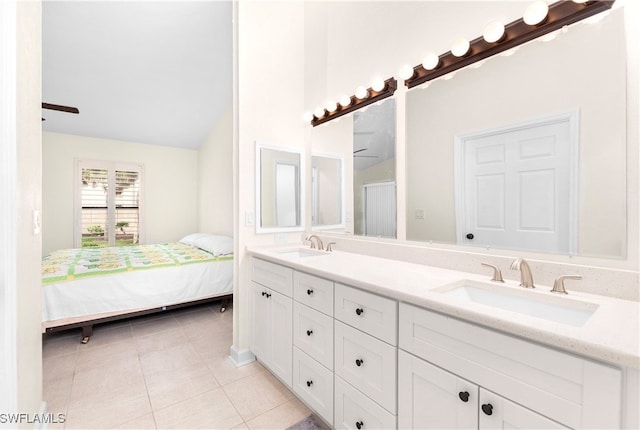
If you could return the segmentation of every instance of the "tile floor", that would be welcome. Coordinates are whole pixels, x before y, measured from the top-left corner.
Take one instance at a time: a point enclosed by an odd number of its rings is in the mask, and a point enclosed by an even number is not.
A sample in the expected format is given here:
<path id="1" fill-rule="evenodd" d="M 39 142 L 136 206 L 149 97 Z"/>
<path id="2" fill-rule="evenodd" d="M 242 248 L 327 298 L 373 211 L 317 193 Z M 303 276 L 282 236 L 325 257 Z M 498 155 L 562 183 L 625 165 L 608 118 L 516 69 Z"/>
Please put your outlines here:
<path id="1" fill-rule="evenodd" d="M 233 365 L 228 356 L 232 338 L 232 309 L 219 313 L 219 302 L 160 314 L 96 326 L 90 342 L 85 345 L 80 344 L 80 330 L 43 335 L 43 373 L 44 395 L 49 413 L 66 413 L 66 423 L 50 424 L 48 428 L 83 429 L 111 428 L 124 429 L 197 429 L 283 429 L 310 415 L 309 410 L 284 386 L 257 362 L 238 368 Z"/>

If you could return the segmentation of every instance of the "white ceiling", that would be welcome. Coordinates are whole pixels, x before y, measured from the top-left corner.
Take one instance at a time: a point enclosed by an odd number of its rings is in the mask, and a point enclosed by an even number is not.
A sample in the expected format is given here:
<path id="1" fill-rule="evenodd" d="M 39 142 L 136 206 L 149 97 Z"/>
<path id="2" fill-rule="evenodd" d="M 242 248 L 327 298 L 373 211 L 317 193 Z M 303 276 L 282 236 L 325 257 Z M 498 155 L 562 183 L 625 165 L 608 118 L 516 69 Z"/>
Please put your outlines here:
<path id="1" fill-rule="evenodd" d="M 232 104 L 232 1 L 77 1 L 43 1 L 42 70 L 43 102 L 79 107 L 80 115 L 43 110 L 43 130 L 142 143 L 189 148 L 199 148 L 220 117 Z"/>

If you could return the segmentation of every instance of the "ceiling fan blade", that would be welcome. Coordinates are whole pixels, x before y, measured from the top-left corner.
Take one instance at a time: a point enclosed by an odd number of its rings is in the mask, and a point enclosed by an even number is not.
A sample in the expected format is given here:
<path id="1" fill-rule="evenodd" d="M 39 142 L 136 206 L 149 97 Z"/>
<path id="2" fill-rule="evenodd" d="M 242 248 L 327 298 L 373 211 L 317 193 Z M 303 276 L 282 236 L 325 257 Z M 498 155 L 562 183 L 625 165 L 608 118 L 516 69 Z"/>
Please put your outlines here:
<path id="1" fill-rule="evenodd" d="M 78 108 L 69 106 L 51 104 L 42 102 L 42 108 L 45 109 L 60 111 L 70 113 L 79 114 L 79 112 Z"/>

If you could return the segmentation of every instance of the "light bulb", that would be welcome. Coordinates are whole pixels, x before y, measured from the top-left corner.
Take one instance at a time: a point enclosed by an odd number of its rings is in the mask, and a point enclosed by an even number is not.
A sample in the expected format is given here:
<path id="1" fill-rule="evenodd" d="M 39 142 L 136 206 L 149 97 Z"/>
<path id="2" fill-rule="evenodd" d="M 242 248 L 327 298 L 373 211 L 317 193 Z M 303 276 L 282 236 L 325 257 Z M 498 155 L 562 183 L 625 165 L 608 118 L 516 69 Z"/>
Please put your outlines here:
<path id="1" fill-rule="evenodd" d="M 347 95 L 343 95 L 340 99 L 340 101 L 339 102 L 342 107 L 348 107 L 351 103 L 351 97 Z"/>
<path id="2" fill-rule="evenodd" d="M 366 98 L 369 96 L 369 92 L 364 86 L 360 86 L 356 88 L 355 93 L 356 98 L 360 99 L 361 100 Z"/>
<path id="3" fill-rule="evenodd" d="M 483 35 L 484 40 L 489 43 L 494 43 L 500 41 L 503 37 L 505 33 L 505 26 L 501 22 L 495 21 L 490 23 L 484 28 Z"/>
<path id="4" fill-rule="evenodd" d="M 326 110 L 330 113 L 331 113 L 336 111 L 338 107 L 336 102 L 330 101 L 328 101 L 326 105 L 325 104 Z"/>
<path id="5" fill-rule="evenodd" d="M 547 4 L 544 0 L 540 0 L 531 4 L 524 12 L 523 19 L 526 24 L 534 26 L 539 24 L 543 22 L 546 18 L 548 14 L 549 8 Z"/>
<path id="6" fill-rule="evenodd" d="M 438 56 L 434 53 L 430 53 L 429 52 L 423 61 L 422 65 L 424 69 L 428 70 L 432 70 L 438 67 L 440 60 Z"/>
<path id="7" fill-rule="evenodd" d="M 413 77 L 414 73 L 414 70 L 410 65 L 406 64 L 401 67 L 401 68 L 399 72 L 399 77 L 403 80 L 407 80 Z"/>
<path id="8" fill-rule="evenodd" d="M 377 78 L 373 80 L 372 87 L 371 87 L 374 91 L 378 92 L 383 90 L 384 89 L 386 84 L 385 84 L 384 80 L 380 78 Z"/>
<path id="9" fill-rule="evenodd" d="M 323 108 L 319 107 L 315 109 L 314 113 L 315 117 L 319 119 L 322 118 L 325 114 L 325 112 Z"/>
<path id="10" fill-rule="evenodd" d="M 582 4 L 584 3 L 586 3 L 591 0 L 572 0 L 576 3 Z"/>
<path id="11" fill-rule="evenodd" d="M 311 122 L 313 119 L 313 113 L 309 112 L 305 112 L 303 115 L 303 120 L 306 122 Z"/>
<path id="12" fill-rule="evenodd" d="M 451 50 L 452 54 L 457 57 L 462 57 L 467 54 L 470 48 L 470 44 L 468 40 L 462 37 L 458 37 L 453 43 Z"/>

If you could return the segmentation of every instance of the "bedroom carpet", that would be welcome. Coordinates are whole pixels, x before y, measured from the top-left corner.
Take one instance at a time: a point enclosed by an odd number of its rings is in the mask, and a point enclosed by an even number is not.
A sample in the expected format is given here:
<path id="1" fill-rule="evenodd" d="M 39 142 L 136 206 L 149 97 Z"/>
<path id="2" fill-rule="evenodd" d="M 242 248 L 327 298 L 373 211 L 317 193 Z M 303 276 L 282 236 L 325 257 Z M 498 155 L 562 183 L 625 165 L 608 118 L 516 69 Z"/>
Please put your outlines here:
<path id="1" fill-rule="evenodd" d="M 49 429 L 94 429 L 103 428 L 136 429 L 204 428 L 209 429 L 285 429 L 309 416 L 310 412 L 292 393 L 257 362 L 238 368 L 228 358 L 232 337 L 232 308 L 221 314 L 216 303 L 96 326 L 90 342 L 85 345 L 80 344 L 80 330 L 43 335 L 43 389 L 48 413 L 65 414 L 67 422 L 47 425 Z"/>

